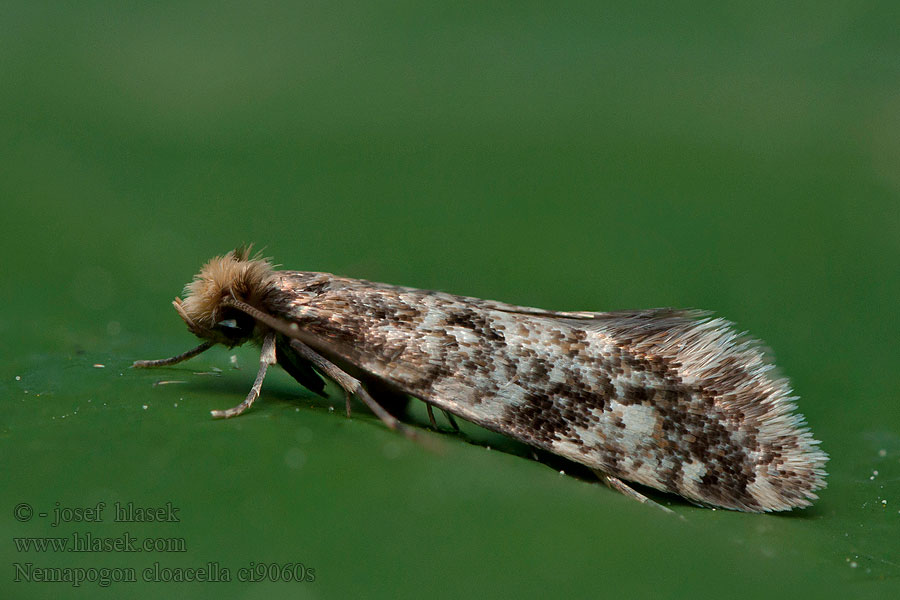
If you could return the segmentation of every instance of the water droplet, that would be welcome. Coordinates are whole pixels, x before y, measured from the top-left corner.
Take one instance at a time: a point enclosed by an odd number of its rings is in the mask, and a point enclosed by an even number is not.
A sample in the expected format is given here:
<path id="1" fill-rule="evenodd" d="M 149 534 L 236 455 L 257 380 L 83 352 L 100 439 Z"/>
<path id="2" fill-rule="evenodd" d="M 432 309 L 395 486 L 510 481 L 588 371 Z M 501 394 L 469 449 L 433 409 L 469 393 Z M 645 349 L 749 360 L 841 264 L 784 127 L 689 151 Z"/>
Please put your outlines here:
<path id="1" fill-rule="evenodd" d="M 292 469 L 299 469 L 303 467 L 307 459 L 306 453 L 299 448 L 294 447 L 287 450 L 284 455 L 284 461 L 287 466 Z"/>
<path id="2" fill-rule="evenodd" d="M 383 447 L 383 453 L 386 458 L 391 459 L 395 459 L 399 457 L 402 452 L 402 448 L 400 444 L 395 442 L 387 442 Z"/>

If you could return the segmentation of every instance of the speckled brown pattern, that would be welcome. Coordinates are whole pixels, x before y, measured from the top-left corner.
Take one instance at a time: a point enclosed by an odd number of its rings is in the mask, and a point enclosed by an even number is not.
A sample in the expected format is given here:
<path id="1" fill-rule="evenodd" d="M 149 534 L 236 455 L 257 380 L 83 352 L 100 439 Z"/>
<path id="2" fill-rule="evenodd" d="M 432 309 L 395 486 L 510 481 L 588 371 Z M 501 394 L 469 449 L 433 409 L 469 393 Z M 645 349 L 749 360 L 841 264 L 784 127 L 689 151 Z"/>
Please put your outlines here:
<path id="1" fill-rule="evenodd" d="M 231 271 L 255 277 L 251 289 L 220 278 L 226 270 L 212 261 L 197 277 L 190 292 L 209 294 L 191 301 L 198 311 L 185 317 L 206 327 L 227 316 L 217 304 L 230 294 L 271 315 L 298 324 L 303 341 L 321 353 L 462 418 L 626 480 L 675 493 L 702 504 L 749 511 L 774 511 L 809 505 L 824 484 L 826 457 L 796 411 L 787 380 L 778 377 L 755 342 L 737 335 L 729 322 L 697 312 L 666 309 L 609 313 L 563 313 L 310 272 L 272 271 L 261 277 L 263 261 L 229 255 L 215 261 L 229 260 L 243 266 Z M 258 323 L 252 337 L 259 340 L 266 327 Z"/>

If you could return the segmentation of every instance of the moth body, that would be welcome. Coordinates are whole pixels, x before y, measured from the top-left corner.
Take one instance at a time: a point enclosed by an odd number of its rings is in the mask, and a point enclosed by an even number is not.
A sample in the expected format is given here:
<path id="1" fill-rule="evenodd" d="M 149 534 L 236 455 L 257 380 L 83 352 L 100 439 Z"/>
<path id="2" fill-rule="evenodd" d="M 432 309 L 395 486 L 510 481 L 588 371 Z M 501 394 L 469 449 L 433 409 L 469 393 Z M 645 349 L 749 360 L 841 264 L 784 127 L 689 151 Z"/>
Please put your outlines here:
<path id="1" fill-rule="evenodd" d="M 755 512 L 785 510 L 809 505 L 824 484 L 826 457 L 796 410 L 787 380 L 777 376 L 756 342 L 738 335 L 729 322 L 695 311 L 664 309 L 606 313 L 550 311 L 449 294 L 338 277 L 324 273 L 274 270 L 267 261 L 249 258 L 247 251 L 236 251 L 210 261 L 186 289 L 187 297 L 175 305 L 193 333 L 211 343 L 234 345 L 249 341 L 274 344 L 276 361 L 303 384 L 321 393 L 321 373 L 336 380 L 350 393 L 363 393 L 341 367 L 381 382 L 461 418 L 580 463 L 608 475 L 677 494 L 700 504 Z M 164 361 L 149 361 L 136 366 L 153 366 Z"/>

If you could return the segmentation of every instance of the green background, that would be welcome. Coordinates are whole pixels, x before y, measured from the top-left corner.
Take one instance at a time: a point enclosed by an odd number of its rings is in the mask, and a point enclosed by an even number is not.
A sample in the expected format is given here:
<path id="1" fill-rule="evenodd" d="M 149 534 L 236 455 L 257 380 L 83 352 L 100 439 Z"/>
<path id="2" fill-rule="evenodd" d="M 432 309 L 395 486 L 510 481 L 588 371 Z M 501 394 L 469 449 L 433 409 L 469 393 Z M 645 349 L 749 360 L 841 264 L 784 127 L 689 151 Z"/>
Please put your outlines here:
<path id="1" fill-rule="evenodd" d="M 372 597 L 895 597 L 900 589 L 900 416 L 897 368 L 900 225 L 900 16 L 897 2 L 816 2 L 789 9 L 778 3 L 565 3 L 303 3 L 22 2 L 0 6 L 0 197 L 3 207 L 0 402 L 0 594 L 5 598 L 70 597 L 325 598 Z M 639 505 L 587 478 L 556 473 L 572 466 L 533 461 L 527 449 L 469 426 L 462 436 L 427 433 L 441 448 L 431 453 L 389 431 L 357 402 L 351 420 L 341 414 L 342 395 L 331 385 L 329 400 L 311 395 L 277 368 L 265 383 L 262 400 L 240 419 L 213 422 L 207 411 L 236 405 L 252 384 L 257 356 L 253 348 L 213 350 L 189 363 L 161 371 L 129 371 L 131 360 L 173 355 L 196 344 L 169 304 L 204 261 L 243 242 L 255 242 L 285 268 L 321 271 L 563 310 L 685 306 L 712 309 L 768 343 L 800 397 L 800 408 L 830 456 L 828 486 L 813 508 L 784 515 L 753 515 L 703 509 L 660 495 L 684 520 Z M 13 565 L 144 568 L 154 564 L 182 568 L 300 562 L 316 571 L 313 583 L 83 583 L 15 583 Z M 186 553 L 87 553 L 17 552 L 12 537 L 69 535 L 183 537 Z M 100 502 L 179 507 L 179 523 L 115 523 L 109 507 L 102 523 L 17 522 L 13 507 L 26 502 L 39 512 Z M 408 418 L 423 427 L 428 423 L 417 401 Z"/>

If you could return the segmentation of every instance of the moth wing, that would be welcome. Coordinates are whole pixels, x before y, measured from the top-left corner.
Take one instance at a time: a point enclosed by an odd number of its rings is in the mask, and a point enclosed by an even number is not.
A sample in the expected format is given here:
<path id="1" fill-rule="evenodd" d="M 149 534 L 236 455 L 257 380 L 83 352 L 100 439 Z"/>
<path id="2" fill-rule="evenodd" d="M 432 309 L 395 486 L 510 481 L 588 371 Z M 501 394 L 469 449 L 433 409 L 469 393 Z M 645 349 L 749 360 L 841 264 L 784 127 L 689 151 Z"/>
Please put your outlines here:
<path id="1" fill-rule="evenodd" d="M 692 320 L 711 315 L 709 311 L 686 308 L 650 308 L 643 310 L 617 310 L 606 312 L 544 310 L 539 308 L 532 308 L 525 306 L 512 306 L 499 304 L 490 308 L 498 311 L 532 316 L 575 320 L 580 321 L 602 321 L 606 322 L 621 321 L 634 325 L 640 322 L 656 322 L 660 319 L 688 319 Z"/>
<path id="2" fill-rule="evenodd" d="M 616 344 L 633 352 L 646 355 L 650 354 L 676 360 L 682 367 L 705 371 L 712 375 L 726 358 L 732 358 L 728 370 L 732 371 L 731 376 L 749 380 L 764 378 L 786 388 L 786 382 L 779 380 L 778 372 L 771 359 L 771 350 L 760 341 L 736 329 L 733 323 L 725 319 L 711 317 L 711 311 L 691 309 L 658 308 L 638 311 L 619 311 L 599 313 L 591 320 L 564 317 L 559 320 L 573 327 L 596 332 L 616 340 Z M 789 395 L 789 390 L 785 389 L 783 395 Z"/>
<path id="3" fill-rule="evenodd" d="M 580 321 L 599 321 L 608 322 L 621 321 L 633 326 L 643 322 L 657 322 L 661 319 L 669 319 L 694 320 L 710 315 L 709 311 L 693 309 L 679 309 L 667 307 L 641 310 L 632 310 L 601 312 L 581 311 L 553 311 L 529 307 L 510 305 L 491 301 L 489 308 L 497 311 L 532 316 L 573 320 Z"/>
<path id="4" fill-rule="evenodd" d="M 348 365 L 392 384 L 397 389 L 482 426 L 631 481 L 675 492 L 693 500 L 743 510 L 779 510 L 808 504 L 823 485 L 825 456 L 795 408 L 788 381 L 777 376 L 758 342 L 735 330 L 732 324 L 701 311 L 664 308 L 637 311 L 585 312 L 552 311 L 360 281 L 329 279 L 321 301 L 298 310 L 289 305 L 272 307 L 275 317 L 249 307 L 245 311 L 284 335 L 305 343 L 340 366 Z M 301 275 L 285 274 L 281 280 L 287 291 L 303 283 Z M 501 332 L 511 332 L 515 345 L 509 345 Z M 339 293 L 330 298 L 328 291 L 337 284 Z M 318 281 L 303 288 L 317 290 Z"/>

